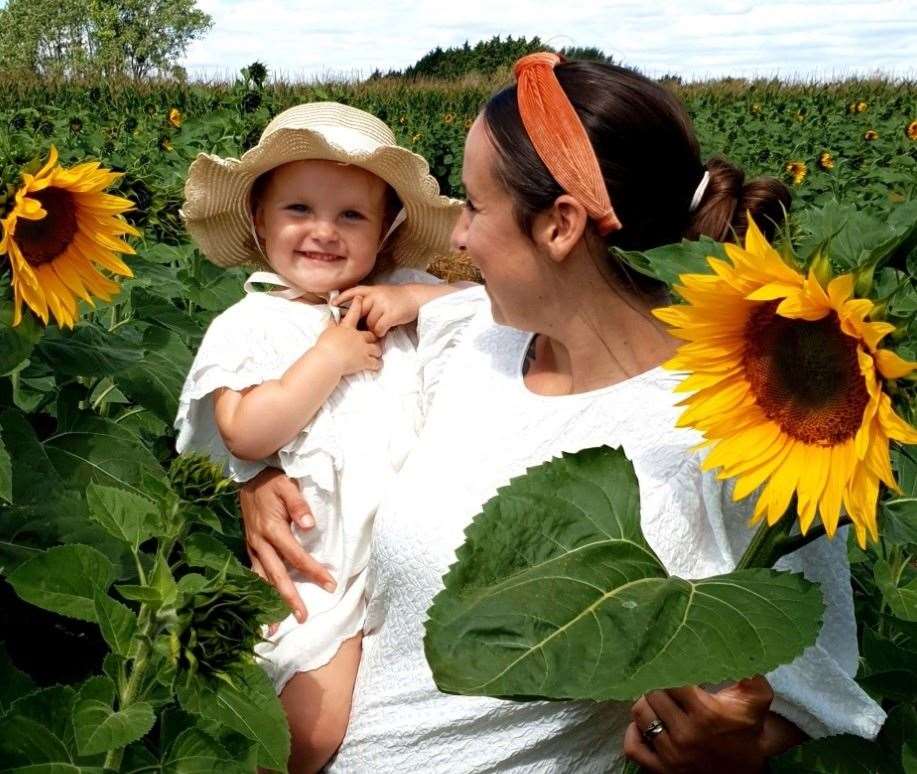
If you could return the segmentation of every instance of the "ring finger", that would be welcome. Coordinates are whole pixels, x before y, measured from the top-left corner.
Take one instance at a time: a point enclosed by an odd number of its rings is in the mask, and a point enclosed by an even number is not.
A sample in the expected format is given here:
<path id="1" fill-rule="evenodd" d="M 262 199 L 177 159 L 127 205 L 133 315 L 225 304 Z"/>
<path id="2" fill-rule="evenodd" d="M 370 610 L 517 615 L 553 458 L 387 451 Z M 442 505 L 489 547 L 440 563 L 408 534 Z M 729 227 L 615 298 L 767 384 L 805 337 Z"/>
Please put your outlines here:
<path id="1" fill-rule="evenodd" d="M 662 732 L 647 736 L 646 731 L 657 721 L 663 723 L 643 695 L 633 706 L 631 712 L 633 719 L 641 733 L 641 737 L 646 745 L 663 756 L 672 742 L 666 732 L 664 722 Z"/>

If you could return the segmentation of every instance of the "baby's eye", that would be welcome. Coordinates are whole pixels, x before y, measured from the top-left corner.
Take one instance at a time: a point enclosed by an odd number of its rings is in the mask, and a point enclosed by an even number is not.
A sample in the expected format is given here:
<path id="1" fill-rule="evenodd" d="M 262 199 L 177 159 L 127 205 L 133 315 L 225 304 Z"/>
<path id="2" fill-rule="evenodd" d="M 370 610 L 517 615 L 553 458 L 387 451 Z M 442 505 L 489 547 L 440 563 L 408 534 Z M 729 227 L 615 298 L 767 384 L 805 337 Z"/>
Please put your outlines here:
<path id="1" fill-rule="evenodd" d="M 306 205 L 298 203 L 287 205 L 286 209 L 291 211 L 298 212 L 307 212 L 310 208 Z"/>
<path id="2" fill-rule="evenodd" d="M 356 220 L 363 219 L 364 217 L 360 212 L 353 210 L 348 210 L 343 213 L 344 217 L 349 219 Z"/>

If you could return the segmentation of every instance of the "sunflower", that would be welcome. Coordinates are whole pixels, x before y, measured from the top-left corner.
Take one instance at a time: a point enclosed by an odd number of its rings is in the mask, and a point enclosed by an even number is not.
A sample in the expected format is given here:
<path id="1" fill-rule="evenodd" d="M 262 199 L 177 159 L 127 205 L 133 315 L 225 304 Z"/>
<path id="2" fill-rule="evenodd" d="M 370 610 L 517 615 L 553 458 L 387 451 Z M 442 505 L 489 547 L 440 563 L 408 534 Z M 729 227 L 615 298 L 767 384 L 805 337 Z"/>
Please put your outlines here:
<path id="1" fill-rule="evenodd" d="M 684 274 L 675 289 L 688 303 L 655 310 L 655 315 L 672 327 L 673 335 L 686 341 L 666 366 L 689 374 L 676 389 L 688 393 L 678 425 L 698 428 L 711 450 L 703 462 L 705 469 L 720 468 L 718 478 L 736 478 L 734 499 L 742 499 L 763 485 L 751 521 L 778 522 L 796 493 L 801 532 L 806 533 L 818 514 L 829 537 L 836 532 L 842 503 L 854 526 L 860 546 L 877 539 L 876 505 L 880 481 L 897 491 L 889 457 L 889 439 L 917 444 L 917 431 L 896 415 L 880 380 L 903 378 L 917 367 L 878 344 L 895 327 L 887 322 L 867 320 L 874 303 L 853 297 L 854 278 L 850 273 L 830 279 L 824 288 L 813 269 L 805 276 L 787 265 L 750 218 L 744 246 L 724 245 L 731 263 L 709 256 L 713 274 Z"/>
<path id="2" fill-rule="evenodd" d="M 443 123 L 444 123 L 448 125 L 452 124 L 454 121 L 454 115 L 451 113 L 446 113 L 443 117 Z"/>
<path id="3" fill-rule="evenodd" d="M 98 162 L 85 163 L 66 169 L 58 165 L 58 151 L 52 145 L 47 162 L 36 175 L 22 173 L 23 184 L 16 193 L 14 207 L 1 222 L 0 255 L 8 255 L 12 269 L 12 285 L 14 293 L 14 326 L 20 322 L 23 301 L 47 324 L 50 311 L 59 326 L 73 327 L 77 316 L 77 297 L 94 306 L 93 295 L 107 301 L 120 289 L 118 284 L 100 274 L 94 263 L 118 275 L 133 276 L 130 268 L 118 257 L 118 253 L 134 254 L 134 249 L 119 237 L 140 234 L 120 216 L 134 206 L 129 200 L 101 192 L 121 176 L 101 167 Z"/>
<path id="4" fill-rule="evenodd" d="M 818 163 L 820 168 L 826 171 L 833 170 L 835 163 L 834 158 L 830 152 L 826 151 L 819 154 Z"/>
<path id="5" fill-rule="evenodd" d="M 168 123 L 176 128 L 180 128 L 182 124 L 183 120 L 183 116 L 179 109 L 174 107 L 169 110 L 168 117 Z"/>
<path id="6" fill-rule="evenodd" d="M 803 161 L 797 160 L 788 162 L 785 166 L 785 172 L 792 177 L 794 185 L 800 185 L 805 179 L 808 173 L 807 165 Z"/>
<path id="7" fill-rule="evenodd" d="M 906 128 L 905 131 L 906 136 L 911 140 L 917 141 L 917 119 L 909 123 Z"/>
<path id="8" fill-rule="evenodd" d="M 865 141 L 874 141 L 879 138 L 879 134 L 875 129 L 870 129 L 865 132 L 863 136 Z"/>
<path id="9" fill-rule="evenodd" d="M 868 109 L 868 105 L 864 100 L 860 100 L 855 103 L 855 112 L 860 113 L 864 112 Z"/>

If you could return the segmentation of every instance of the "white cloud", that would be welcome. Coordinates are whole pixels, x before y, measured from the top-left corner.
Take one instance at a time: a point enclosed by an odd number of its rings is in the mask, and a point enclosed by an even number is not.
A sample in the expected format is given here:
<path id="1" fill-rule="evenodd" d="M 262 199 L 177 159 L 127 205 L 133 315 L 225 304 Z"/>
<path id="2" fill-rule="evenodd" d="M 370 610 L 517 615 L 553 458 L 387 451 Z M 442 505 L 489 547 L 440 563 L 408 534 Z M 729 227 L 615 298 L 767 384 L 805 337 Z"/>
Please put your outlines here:
<path id="1" fill-rule="evenodd" d="M 403 69 L 437 46 L 446 47 L 500 35 L 538 37 L 552 45 L 594 46 L 650 74 L 676 73 L 688 78 L 776 74 L 812 78 L 881 72 L 914 78 L 917 32 L 917 0 L 811 0 L 804 2 L 777 0 L 757 4 L 743 0 L 681 0 L 651 4 L 638 0 L 597 0 L 574 7 L 571 3 L 476 0 L 441 1 L 421 0 L 301 2 L 290 0 L 200 0 L 199 6 L 215 18 L 212 32 L 190 46 L 184 65 L 197 75 L 227 77 L 254 60 L 264 61 L 272 71 L 290 78 L 361 77 L 375 70 Z"/>

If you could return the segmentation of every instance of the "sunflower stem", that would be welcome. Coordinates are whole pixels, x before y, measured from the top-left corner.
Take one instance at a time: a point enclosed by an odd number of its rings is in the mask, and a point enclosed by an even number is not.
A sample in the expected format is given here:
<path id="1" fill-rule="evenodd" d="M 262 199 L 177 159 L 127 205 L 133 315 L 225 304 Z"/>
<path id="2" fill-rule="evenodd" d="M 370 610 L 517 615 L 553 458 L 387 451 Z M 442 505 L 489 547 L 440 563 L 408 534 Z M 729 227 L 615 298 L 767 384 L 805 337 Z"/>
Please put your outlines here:
<path id="1" fill-rule="evenodd" d="M 766 521 L 762 522 L 739 561 L 735 569 L 770 568 L 781 558 L 824 536 L 826 532 L 824 525 L 820 523 L 808 530 L 806 534 L 789 534 L 799 518 L 792 505 L 775 526 L 769 526 Z M 851 524 L 849 517 L 843 515 L 838 523 L 838 528 Z"/>

